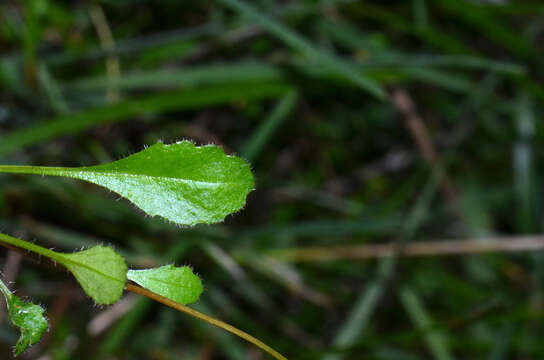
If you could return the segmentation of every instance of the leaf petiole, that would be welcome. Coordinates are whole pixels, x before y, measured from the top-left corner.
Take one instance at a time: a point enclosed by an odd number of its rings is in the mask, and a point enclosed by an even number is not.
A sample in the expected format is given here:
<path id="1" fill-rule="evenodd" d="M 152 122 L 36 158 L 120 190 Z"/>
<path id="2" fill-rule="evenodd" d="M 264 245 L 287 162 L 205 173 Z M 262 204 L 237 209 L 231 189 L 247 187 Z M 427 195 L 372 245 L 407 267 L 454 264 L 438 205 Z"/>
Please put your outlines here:
<path id="1" fill-rule="evenodd" d="M 117 301 L 122 295 L 126 280 L 127 266 L 122 256 L 118 254 L 110 247 L 99 245 L 88 249 L 73 253 L 60 253 L 8 235 L 0 233 L 0 244 L 12 246 L 28 250 L 47 257 L 59 263 L 68 269 L 74 276 L 87 294 L 97 303 L 103 305 L 108 305 Z"/>
<path id="2" fill-rule="evenodd" d="M 275 358 L 279 360 L 286 360 L 288 359 L 263 342 L 243 331 L 233 326 L 182 304 L 178 303 L 144 288 L 130 284 L 127 284 L 125 290 L 133 292 L 145 296 L 181 312 L 183 312 L 193 317 L 197 318 L 231 333 L 255 345 Z"/>
<path id="3" fill-rule="evenodd" d="M 61 254 L 56 252 L 24 240 L 10 236 L 6 234 L 0 233 L 0 242 L 22 248 L 41 255 L 51 258 L 51 259 L 64 264 L 64 259 Z"/>

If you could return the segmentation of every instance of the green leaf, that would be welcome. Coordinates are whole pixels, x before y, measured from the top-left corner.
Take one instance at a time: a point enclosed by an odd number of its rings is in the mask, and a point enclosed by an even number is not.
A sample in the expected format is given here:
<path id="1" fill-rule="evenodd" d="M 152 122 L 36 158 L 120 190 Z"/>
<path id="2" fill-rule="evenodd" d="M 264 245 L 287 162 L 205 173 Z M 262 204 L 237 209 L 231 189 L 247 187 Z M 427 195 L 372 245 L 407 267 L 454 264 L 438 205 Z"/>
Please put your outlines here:
<path id="1" fill-rule="evenodd" d="M 71 271 L 87 294 L 94 299 L 96 303 L 104 305 L 111 304 L 120 299 L 126 282 L 126 278 L 127 266 L 122 256 L 116 253 L 112 248 L 99 245 L 89 249 L 69 254 L 57 252 L 23 240 L 4 234 L 0 233 L 0 243 L 12 245 L 24 249 L 28 250 L 49 258 L 61 264 Z M 10 291 L 0 282 L 0 290 L 5 293 Z"/>
<path id="2" fill-rule="evenodd" d="M 192 225 L 199 223 L 213 223 L 222 221 L 227 215 L 239 210 L 244 206 L 247 194 L 253 189 L 254 183 L 249 164 L 240 158 L 226 155 L 221 148 L 210 145 L 198 147 L 188 141 L 183 141 L 167 145 L 160 142 L 140 152 L 126 158 L 107 164 L 89 167 L 71 168 L 63 168 L 20 166 L 0 166 L 0 172 L 26 173 L 70 177 L 88 181 L 105 187 L 128 199 L 151 216 L 158 215 L 177 224 Z"/>
<path id="3" fill-rule="evenodd" d="M 111 304 L 119 300 L 123 292 L 126 281 L 127 266 L 122 256 L 118 254 L 110 247 L 96 246 L 92 248 L 71 254 L 64 254 L 58 253 L 58 261 L 70 270 L 87 294 L 98 304 L 106 305 Z"/>
<path id="4" fill-rule="evenodd" d="M 203 286 L 199 277 L 193 273 L 191 268 L 187 266 L 180 267 L 176 267 L 172 265 L 168 265 L 157 268 L 142 270 L 129 270 L 127 274 L 128 279 L 132 280 L 145 288 L 179 303 L 184 304 L 188 304 L 197 301 L 203 290 Z"/>
<path id="5" fill-rule="evenodd" d="M 20 328 L 21 334 L 15 346 L 15 352 L 18 357 L 26 348 L 38 342 L 48 327 L 48 323 L 44 315 L 44 310 L 41 306 L 28 302 L 23 301 L 14 295 L 11 295 L 8 301 L 8 309 L 11 320 L 14 325 Z"/>
<path id="6" fill-rule="evenodd" d="M 4 284 L 0 282 L 1 289 L 5 296 L 9 315 L 12 323 L 20 329 L 20 336 L 15 346 L 15 354 L 18 356 L 26 350 L 30 346 L 38 342 L 41 338 L 43 334 L 48 328 L 48 322 L 44 315 L 44 310 L 41 306 L 22 300 L 10 292 Z"/>

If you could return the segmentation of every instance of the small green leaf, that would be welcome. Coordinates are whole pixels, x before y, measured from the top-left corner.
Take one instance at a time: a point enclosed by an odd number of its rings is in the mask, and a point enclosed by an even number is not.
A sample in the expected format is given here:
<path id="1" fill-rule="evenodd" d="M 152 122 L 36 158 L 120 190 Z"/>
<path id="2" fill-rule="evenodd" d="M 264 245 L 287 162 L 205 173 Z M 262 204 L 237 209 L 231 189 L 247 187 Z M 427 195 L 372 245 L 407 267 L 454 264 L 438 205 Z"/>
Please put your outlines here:
<path id="1" fill-rule="evenodd" d="M 20 336 L 16 344 L 14 349 L 17 356 L 24 352 L 28 347 L 38 342 L 41 338 L 43 334 L 48 328 L 48 322 L 44 315 L 44 310 L 41 306 L 22 300 L 10 292 L 4 284 L 0 280 L 0 287 L 5 296 L 9 315 L 12 323 L 20 329 Z"/>
<path id="2" fill-rule="evenodd" d="M 106 305 L 111 304 L 120 299 L 126 283 L 126 278 L 127 266 L 122 256 L 118 254 L 110 247 L 98 246 L 85 250 L 69 254 L 57 252 L 23 240 L 4 234 L 0 234 L 0 242 L 25 249 L 47 257 L 61 264 L 71 271 L 84 290 L 96 303 Z M 5 293 L 10 291 L 0 282 L 0 289 Z"/>
<path id="3" fill-rule="evenodd" d="M 15 346 L 15 352 L 18 357 L 26 348 L 38 342 L 48 327 L 48 323 L 44 315 L 44 310 L 41 306 L 28 302 L 23 301 L 14 295 L 11 295 L 8 301 L 8 309 L 11 320 L 14 325 L 20 328 L 21 334 Z"/>
<path id="4" fill-rule="evenodd" d="M 87 294 L 98 304 L 106 305 L 111 304 L 119 300 L 123 292 L 126 281 L 127 266 L 122 256 L 118 254 L 110 247 L 96 246 L 92 248 L 71 254 L 58 253 L 57 260 L 70 270 Z"/>
<path id="5" fill-rule="evenodd" d="M 177 143 L 166 145 L 160 142 L 140 152 L 120 160 L 107 164 L 89 167 L 67 168 L 24 166 L 0 166 L 0 172 L 25 173 L 69 177 L 87 181 L 107 188 L 128 199 L 151 216 L 157 215 L 176 223 L 184 225 L 193 225 L 199 223 L 214 223 L 222 221 L 227 215 L 239 210 L 244 206 L 247 194 L 253 189 L 254 181 L 249 164 L 240 158 L 226 155 L 221 148 L 211 145 L 199 147 L 188 141 L 182 141 Z"/>
<path id="6" fill-rule="evenodd" d="M 197 301 L 203 290 L 203 286 L 199 277 L 193 273 L 191 268 L 187 266 L 180 267 L 176 267 L 172 265 L 168 265 L 157 268 L 142 270 L 129 270 L 127 274 L 128 279 L 132 280 L 145 288 L 179 303 L 184 304 L 188 304 Z"/>

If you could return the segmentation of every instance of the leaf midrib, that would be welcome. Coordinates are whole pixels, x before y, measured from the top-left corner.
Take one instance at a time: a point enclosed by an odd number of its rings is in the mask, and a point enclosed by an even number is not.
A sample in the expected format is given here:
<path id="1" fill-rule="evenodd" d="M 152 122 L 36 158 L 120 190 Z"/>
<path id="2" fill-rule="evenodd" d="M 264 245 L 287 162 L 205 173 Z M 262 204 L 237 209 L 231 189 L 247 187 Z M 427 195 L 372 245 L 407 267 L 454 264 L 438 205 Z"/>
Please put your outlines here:
<path id="1" fill-rule="evenodd" d="M 154 277 L 148 277 L 147 279 L 153 280 L 153 281 L 161 283 L 167 285 L 174 285 L 179 286 L 179 283 L 175 282 L 169 282 L 165 280 L 153 278 Z M 139 282 L 142 280 L 136 281 L 135 280 L 128 278 L 132 281 L 138 282 L 136 283 L 143 285 Z M 180 286 L 186 288 L 190 288 L 192 287 L 184 286 Z"/>
<path id="2" fill-rule="evenodd" d="M 232 182 L 224 181 L 226 182 L 214 181 L 210 181 L 194 180 L 175 177 L 157 176 L 155 175 L 137 174 L 121 172 L 107 172 L 91 171 L 83 170 L 76 168 L 67 168 L 60 172 L 67 172 L 68 174 L 72 174 L 72 172 L 77 172 L 98 174 L 113 177 L 117 176 L 136 177 L 144 177 L 150 179 L 156 179 L 177 181 L 181 182 L 190 183 L 194 183 L 204 185 L 242 185 L 245 183 L 239 182 Z"/>
<path id="3" fill-rule="evenodd" d="M 66 257 L 70 255 L 68 255 L 60 253 L 58 253 L 67 263 L 71 263 L 77 266 L 79 266 L 85 268 L 94 272 L 108 279 L 116 281 L 120 283 L 124 283 L 124 282 L 120 280 L 102 272 L 84 263 L 81 263 L 71 259 L 72 258 Z M 63 265 L 67 266 L 66 264 Z"/>

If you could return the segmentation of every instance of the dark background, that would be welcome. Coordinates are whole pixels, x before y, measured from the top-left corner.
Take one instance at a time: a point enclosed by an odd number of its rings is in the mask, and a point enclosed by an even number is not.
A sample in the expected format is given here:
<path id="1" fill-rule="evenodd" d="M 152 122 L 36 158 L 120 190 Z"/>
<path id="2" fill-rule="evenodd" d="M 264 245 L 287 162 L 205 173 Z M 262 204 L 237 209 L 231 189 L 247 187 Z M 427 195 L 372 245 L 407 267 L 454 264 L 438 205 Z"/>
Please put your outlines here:
<path id="1" fill-rule="evenodd" d="M 246 208 L 219 225 L 184 228 L 145 216 L 126 201 L 97 186 L 59 178 L 0 175 L 0 230 L 57 250 L 70 251 L 98 243 L 111 244 L 125 255 L 131 267 L 149 267 L 167 263 L 190 264 L 203 279 L 205 291 L 194 307 L 249 332 L 292 359 L 534 359 L 543 358 L 544 258 L 540 252 L 523 249 L 544 247 L 543 239 L 537 236 L 542 227 L 543 128 L 541 119 L 543 98 L 544 5 L 539 1 L 324 1 L 203 1 L 145 0 L 99 1 L 6 0 L 0 3 L 0 158 L 3 164 L 77 166 L 104 163 L 129 155 L 154 142 L 190 139 L 199 144 L 213 143 L 252 162 L 257 188 L 249 196 Z M 2 249 L 0 269 L 18 293 L 46 306 L 52 329 L 22 357 L 28 359 L 266 359 L 262 352 L 232 335 L 131 293 L 109 309 L 96 307 L 67 273 Z M 1 311 L 0 358 L 8 358 L 18 334 Z M 394 250 L 426 255 L 383 259 Z M 483 248 L 494 250 L 507 246 L 517 251 L 474 254 Z"/>

